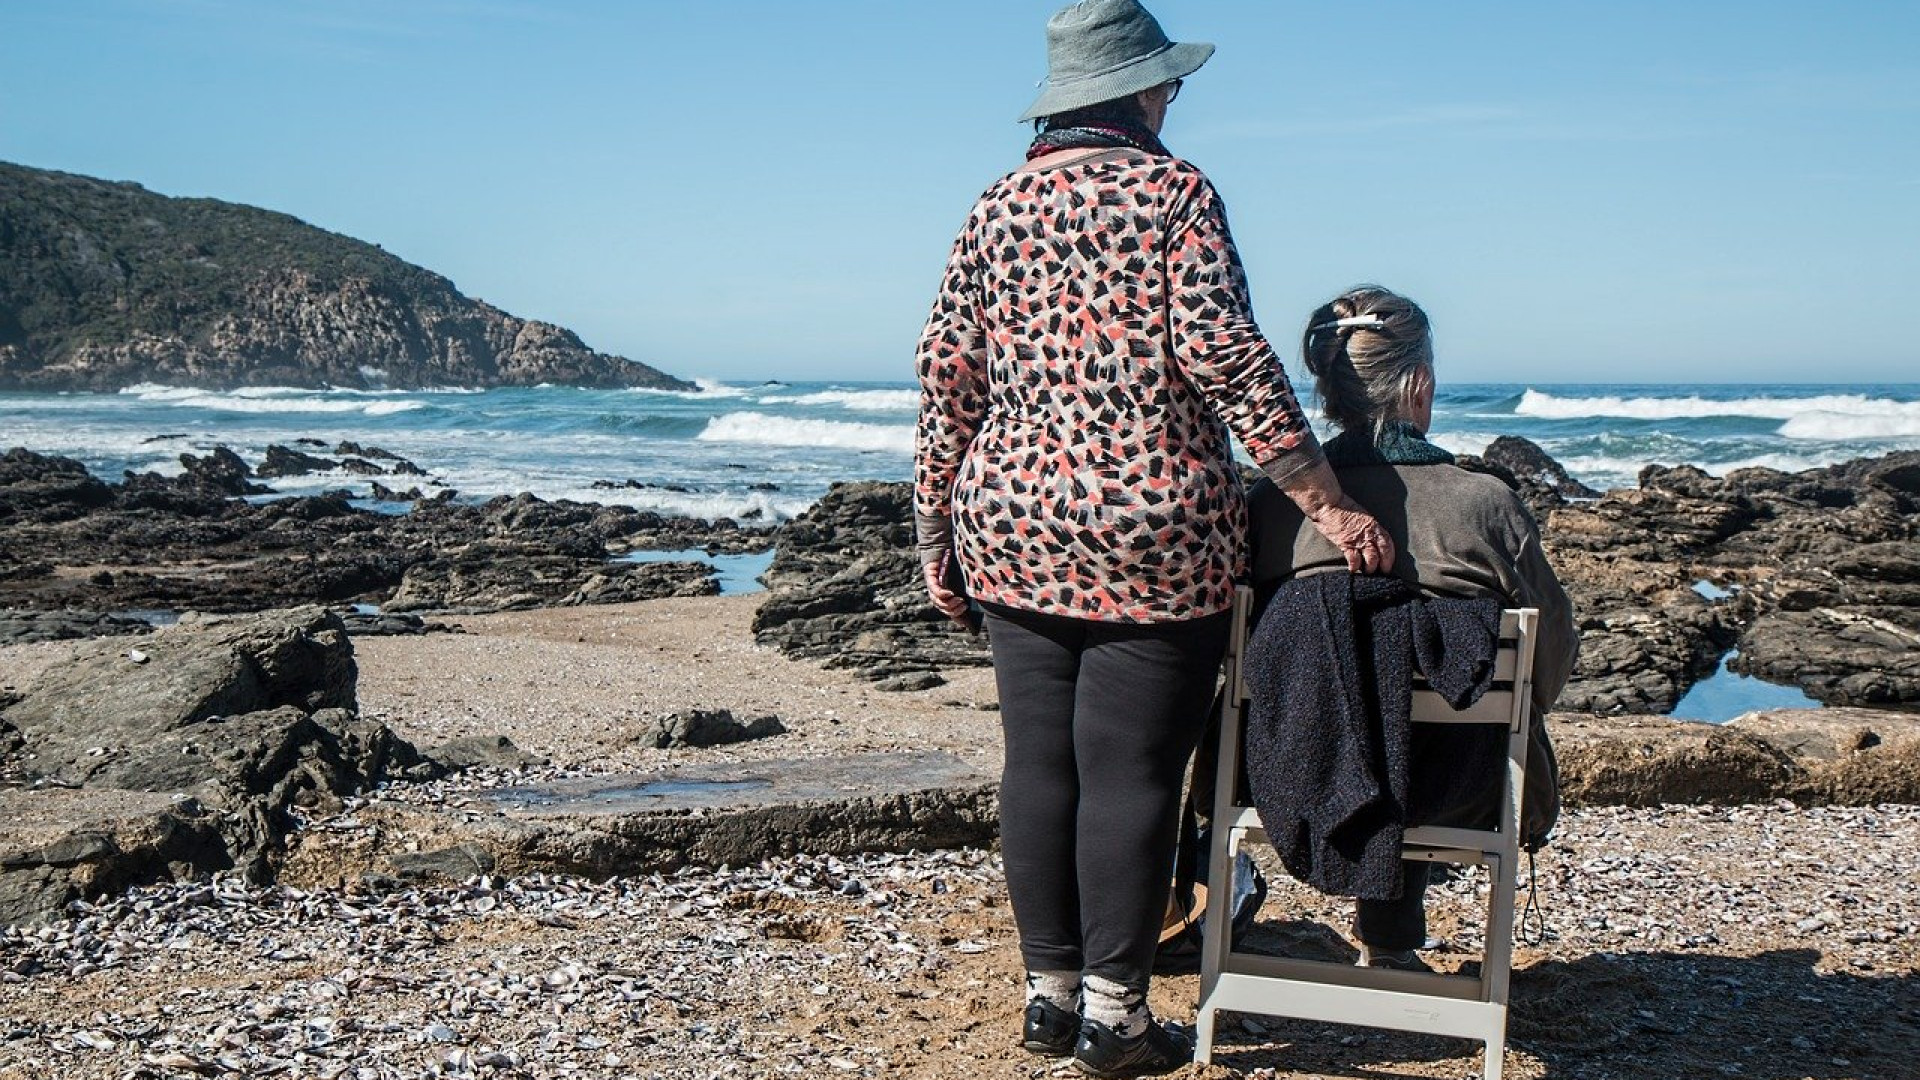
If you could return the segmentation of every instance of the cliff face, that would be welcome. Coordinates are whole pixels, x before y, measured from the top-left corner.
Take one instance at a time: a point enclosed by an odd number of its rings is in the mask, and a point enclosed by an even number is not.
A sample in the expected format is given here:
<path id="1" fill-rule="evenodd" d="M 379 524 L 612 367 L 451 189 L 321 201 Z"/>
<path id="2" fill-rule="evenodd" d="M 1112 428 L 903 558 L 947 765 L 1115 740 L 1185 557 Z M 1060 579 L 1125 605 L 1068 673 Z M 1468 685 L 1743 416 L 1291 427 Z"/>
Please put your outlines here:
<path id="1" fill-rule="evenodd" d="M 111 390 L 143 382 L 218 388 L 262 385 L 408 389 L 437 386 L 522 386 L 550 383 L 600 387 L 693 388 L 649 366 L 593 351 L 565 328 L 513 316 L 459 293 L 450 281 L 368 244 L 310 226 L 287 215 L 217 200 L 168 198 L 130 185 L 0 163 L 0 390 Z"/>

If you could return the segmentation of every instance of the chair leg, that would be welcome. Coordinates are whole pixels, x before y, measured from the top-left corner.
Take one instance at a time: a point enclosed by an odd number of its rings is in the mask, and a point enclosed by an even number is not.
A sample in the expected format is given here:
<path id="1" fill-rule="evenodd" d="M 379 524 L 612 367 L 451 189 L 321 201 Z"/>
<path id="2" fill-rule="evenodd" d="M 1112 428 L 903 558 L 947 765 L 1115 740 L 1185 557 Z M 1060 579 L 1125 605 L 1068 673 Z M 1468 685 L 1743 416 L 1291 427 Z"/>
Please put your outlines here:
<path id="1" fill-rule="evenodd" d="M 1216 1034 L 1217 1010 L 1210 1006 L 1204 1006 L 1199 1010 L 1196 1020 L 1195 1061 L 1201 1064 L 1211 1064 L 1213 1045 Z"/>

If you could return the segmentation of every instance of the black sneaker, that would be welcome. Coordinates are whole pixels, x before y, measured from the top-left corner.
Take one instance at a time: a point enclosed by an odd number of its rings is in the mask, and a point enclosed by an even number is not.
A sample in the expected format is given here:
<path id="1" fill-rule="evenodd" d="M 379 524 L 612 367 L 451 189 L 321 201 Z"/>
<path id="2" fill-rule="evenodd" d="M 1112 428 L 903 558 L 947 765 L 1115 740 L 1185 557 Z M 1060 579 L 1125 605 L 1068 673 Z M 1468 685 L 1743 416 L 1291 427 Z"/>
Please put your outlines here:
<path id="1" fill-rule="evenodd" d="M 1359 948 L 1359 955 L 1356 963 L 1358 967 L 1428 973 L 1434 972 L 1432 967 L 1412 949 L 1400 950 L 1380 950 L 1362 944 Z"/>
<path id="2" fill-rule="evenodd" d="M 1074 1051 L 1075 1064 L 1082 1073 L 1101 1078 L 1113 1078 L 1160 1074 L 1172 1071 L 1190 1062 L 1195 1049 L 1189 1036 L 1151 1019 L 1146 1030 L 1133 1038 L 1124 1038 L 1102 1023 L 1092 1020 L 1082 1020 L 1079 1039 Z"/>
<path id="3" fill-rule="evenodd" d="M 1043 998 L 1036 998 L 1026 1006 L 1023 1025 L 1023 1047 L 1029 1051 L 1054 1057 L 1065 1057 L 1073 1053 L 1080 1034 L 1081 1019 L 1077 1014 L 1068 1011 Z"/>

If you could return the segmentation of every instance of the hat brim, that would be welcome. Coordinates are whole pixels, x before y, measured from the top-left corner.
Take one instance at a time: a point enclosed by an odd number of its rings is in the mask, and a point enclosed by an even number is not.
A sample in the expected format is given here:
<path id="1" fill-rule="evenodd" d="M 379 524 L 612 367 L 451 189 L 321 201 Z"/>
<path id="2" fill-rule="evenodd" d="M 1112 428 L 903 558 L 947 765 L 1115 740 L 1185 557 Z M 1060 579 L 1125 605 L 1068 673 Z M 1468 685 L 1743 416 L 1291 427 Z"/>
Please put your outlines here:
<path id="1" fill-rule="evenodd" d="M 1019 120 L 1025 122 L 1062 113 L 1130 95 L 1190 75 L 1201 67 L 1215 51 L 1213 43 L 1173 43 L 1170 48 L 1108 72 L 1059 84 L 1049 82 Z"/>

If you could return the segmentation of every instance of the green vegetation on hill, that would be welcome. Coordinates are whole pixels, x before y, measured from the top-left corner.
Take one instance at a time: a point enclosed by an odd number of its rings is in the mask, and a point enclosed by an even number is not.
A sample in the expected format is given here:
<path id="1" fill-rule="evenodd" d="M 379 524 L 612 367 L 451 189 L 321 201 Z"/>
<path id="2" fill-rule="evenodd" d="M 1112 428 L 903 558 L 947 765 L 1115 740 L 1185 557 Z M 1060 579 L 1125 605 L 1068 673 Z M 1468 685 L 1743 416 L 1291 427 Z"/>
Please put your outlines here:
<path id="1" fill-rule="evenodd" d="M 376 246 L 307 225 L 290 215 L 209 199 L 168 198 L 137 186 L 0 163 L 0 389 L 109 390 L 140 382 L 219 387 L 254 385 L 423 387 L 559 384 L 685 388 L 685 384 L 643 364 L 595 352 L 564 328 L 517 318 L 460 294 L 446 278 L 392 256 Z"/>

